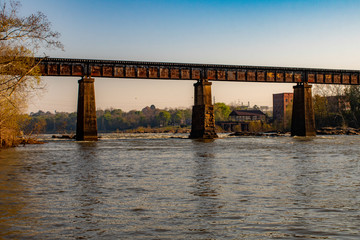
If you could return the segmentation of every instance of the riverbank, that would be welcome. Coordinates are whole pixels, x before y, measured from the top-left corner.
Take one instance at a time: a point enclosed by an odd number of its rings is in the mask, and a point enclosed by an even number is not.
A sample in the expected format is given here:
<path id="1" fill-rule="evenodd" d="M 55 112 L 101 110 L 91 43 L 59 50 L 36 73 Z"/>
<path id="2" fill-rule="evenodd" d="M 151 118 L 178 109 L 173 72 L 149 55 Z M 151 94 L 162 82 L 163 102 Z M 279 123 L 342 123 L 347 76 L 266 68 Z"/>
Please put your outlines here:
<path id="1" fill-rule="evenodd" d="M 11 148 L 16 147 L 21 145 L 34 144 L 44 144 L 45 142 L 37 140 L 36 138 L 32 137 L 19 137 L 14 139 L 13 139 L 10 141 L 3 141 L 0 148 L 1 149 Z"/>
<path id="2" fill-rule="evenodd" d="M 152 128 L 147 128 L 141 127 L 139 128 L 113 132 L 114 133 L 140 134 L 147 133 L 180 133 L 190 134 L 192 128 L 188 127 L 181 128 L 179 127 L 174 127 Z M 289 132 L 274 131 L 264 132 L 234 132 L 232 133 L 226 132 L 221 129 L 217 129 L 217 133 L 226 133 L 230 136 L 249 136 L 268 137 L 289 136 L 292 134 Z M 325 127 L 317 130 L 317 135 L 360 135 L 360 129 L 348 128 L 343 128 Z M 62 139 L 75 139 L 77 135 L 73 134 L 54 134 L 51 138 Z M 24 139 L 17 145 L 26 144 L 37 144 L 42 143 L 34 138 L 30 138 L 28 139 Z M 103 132 L 99 132 L 99 134 L 104 134 Z"/>
<path id="3" fill-rule="evenodd" d="M 131 129 L 120 131 L 115 131 L 118 133 L 190 133 L 191 131 L 191 127 L 169 127 L 151 128 L 139 127 L 135 129 Z"/>

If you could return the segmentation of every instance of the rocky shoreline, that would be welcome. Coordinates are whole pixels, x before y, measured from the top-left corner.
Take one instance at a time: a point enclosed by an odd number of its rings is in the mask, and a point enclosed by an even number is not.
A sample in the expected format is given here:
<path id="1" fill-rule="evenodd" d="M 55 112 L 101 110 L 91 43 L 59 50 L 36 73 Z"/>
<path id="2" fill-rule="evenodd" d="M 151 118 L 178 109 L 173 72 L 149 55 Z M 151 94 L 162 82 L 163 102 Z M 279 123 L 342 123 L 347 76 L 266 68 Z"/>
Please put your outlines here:
<path id="1" fill-rule="evenodd" d="M 269 137 L 286 136 L 290 135 L 290 133 L 286 132 L 235 132 L 233 133 L 232 133 L 228 136 L 254 136 Z"/>
<path id="2" fill-rule="evenodd" d="M 331 127 L 330 127 L 324 127 L 317 130 L 316 129 L 316 134 L 319 135 L 360 135 L 360 129 L 352 128 Z M 292 134 L 289 132 L 264 132 L 266 133 L 258 132 L 235 132 L 230 134 L 230 136 L 265 136 L 269 137 L 284 136 L 288 136 Z"/>
<path id="3" fill-rule="evenodd" d="M 61 135 L 52 135 L 52 138 L 61 139 L 76 139 L 76 135 L 72 135 L 71 133 L 71 135 L 65 134 Z"/>
<path id="4" fill-rule="evenodd" d="M 324 127 L 322 128 L 321 128 L 316 131 L 317 135 L 360 135 L 360 129 L 353 128 L 349 128 L 333 127 Z"/>
<path id="5" fill-rule="evenodd" d="M 360 129 L 351 128 L 331 127 L 324 127 L 317 130 L 316 133 L 318 135 L 360 135 Z M 252 136 L 269 137 L 288 136 L 292 134 L 289 132 L 272 131 L 270 132 L 234 132 L 229 134 L 229 136 Z M 149 128 L 145 129 L 136 129 L 123 131 L 120 133 L 190 133 L 190 129 L 177 129 L 173 130 L 165 129 L 152 129 Z M 53 135 L 52 138 L 63 139 L 75 139 L 76 136 L 71 134 L 64 134 L 62 135 Z"/>
<path id="6" fill-rule="evenodd" d="M 191 129 L 189 128 L 138 128 L 136 129 L 132 129 L 121 131 L 116 132 L 118 133 L 190 133 L 191 131 Z"/>

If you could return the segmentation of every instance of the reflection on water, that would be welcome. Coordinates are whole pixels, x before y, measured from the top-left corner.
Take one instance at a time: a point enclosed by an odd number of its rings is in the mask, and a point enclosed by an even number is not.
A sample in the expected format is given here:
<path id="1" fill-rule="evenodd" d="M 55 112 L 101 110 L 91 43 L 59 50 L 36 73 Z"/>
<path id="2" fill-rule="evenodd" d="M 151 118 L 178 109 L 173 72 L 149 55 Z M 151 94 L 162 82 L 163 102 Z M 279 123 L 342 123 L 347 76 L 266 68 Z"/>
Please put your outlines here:
<path id="1" fill-rule="evenodd" d="M 357 239 L 360 233 L 360 159 L 360 142 L 358 136 L 339 136 L 327 138 L 318 137 L 309 139 L 284 137 L 275 138 L 251 137 L 240 138 L 230 137 L 207 142 L 187 139 L 185 135 L 161 134 L 146 134 L 133 136 L 111 134 L 96 142 L 82 142 L 51 140 L 46 145 L 35 145 L 0 151 L 0 238 L 11 239 L 270 239 Z"/>
<path id="2" fill-rule="evenodd" d="M 76 142 L 77 151 L 79 154 L 75 160 L 73 169 L 76 174 L 72 175 L 73 179 L 72 180 L 74 184 L 74 189 L 76 189 L 76 193 L 74 197 L 74 217 L 73 223 L 77 233 L 74 237 L 86 239 L 91 238 L 92 233 L 100 230 L 97 226 L 100 220 L 96 216 L 97 209 L 101 207 L 104 203 L 101 200 L 101 189 L 102 183 L 100 177 L 101 165 L 97 156 L 97 142 Z M 87 225 L 86 229 L 83 229 L 83 225 Z"/>
<path id="3" fill-rule="evenodd" d="M 188 230 L 195 234 L 204 235 L 214 237 L 216 236 L 216 219 L 222 206 L 219 201 L 220 187 L 216 182 L 218 178 L 216 171 L 214 168 L 216 155 L 214 148 L 215 141 L 195 141 L 192 147 L 194 168 L 191 174 L 194 182 L 192 186 L 193 190 L 189 193 L 195 196 L 194 202 L 195 206 L 193 211 L 194 217 L 197 218 L 197 224 Z"/>
<path id="4" fill-rule="evenodd" d="M 20 155 L 12 149 L 10 149 L 0 155 L 0 217 L 0 232 L 4 236 L 18 236 L 25 228 L 27 223 L 31 223 L 26 215 L 28 207 L 28 203 L 25 197 L 25 193 L 29 191 L 28 186 L 23 181 L 24 177 L 19 170 L 17 166 L 21 166 L 21 160 L 16 156 Z M 14 159 L 9 158 L 10 156 L 14 156 Z"/>

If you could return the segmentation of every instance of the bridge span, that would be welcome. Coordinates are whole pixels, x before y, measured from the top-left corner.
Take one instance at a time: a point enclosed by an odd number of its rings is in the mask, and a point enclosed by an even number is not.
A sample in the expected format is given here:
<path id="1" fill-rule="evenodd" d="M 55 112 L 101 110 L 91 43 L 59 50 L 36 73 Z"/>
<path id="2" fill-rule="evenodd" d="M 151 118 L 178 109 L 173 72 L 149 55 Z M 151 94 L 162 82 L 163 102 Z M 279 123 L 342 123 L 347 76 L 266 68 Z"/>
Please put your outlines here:
<path id="1" fill-rule="evenodd" d="M 36 58 L 42 76 L 75 77 L 81 77 L 79 85 L 76 140 L 97 140 L 97 128 L 94 83 L 94 77 L 107 78 L 123 78 L 177 80 L 192 80 L 197 82 L 193 85 L 195 89 L 191 131 L 190 138 L 216 138 L 214 112 L 211 95 L 211 81 L 250 82 L 295 83 L 291 132 L 293 136 L 316 136 L 311 89 L 311 83 L 318 84 L 331 84 L 358 85 L 360 81 L 360 70 L 329 69 L 309 68 L 275 67 L 231 65 L 155 62 L 133 61 L 101 60 L 56 58 Z"/>
<path id="2" fill-rule="evenodd" d="M 328 69 L 310 68 L 276 67 L 233 65 L 202 64 L 180 63 L 154 62 L 132 61 L 101 60 L 79 59 L 50 58 L 37 58 L 37 61 L 41 61 L 41 72 L 43 76 L 68 76 L 112 78 L 162 79 L 167 80 L 195 80 L 206 79 L 210 81 L 229 81 L 252 82 L 264 82 L 297 83 L 303 82 L 321 84 L 359 84 L 359 80 L 360 70 L 354 70 Z"/>

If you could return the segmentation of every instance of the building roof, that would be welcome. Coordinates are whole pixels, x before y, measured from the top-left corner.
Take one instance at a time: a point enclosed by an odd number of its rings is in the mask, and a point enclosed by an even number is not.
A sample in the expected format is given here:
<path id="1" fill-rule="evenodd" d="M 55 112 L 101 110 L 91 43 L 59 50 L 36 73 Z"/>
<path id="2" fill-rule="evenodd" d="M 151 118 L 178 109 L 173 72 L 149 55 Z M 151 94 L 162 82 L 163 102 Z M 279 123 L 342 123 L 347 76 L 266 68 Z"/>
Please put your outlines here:
<path id="1" fill-rule="evenodd" d="M 260 110 L 233 110 L 230 114 L 229 116 L 265 116 L 265 114 Z"/>

